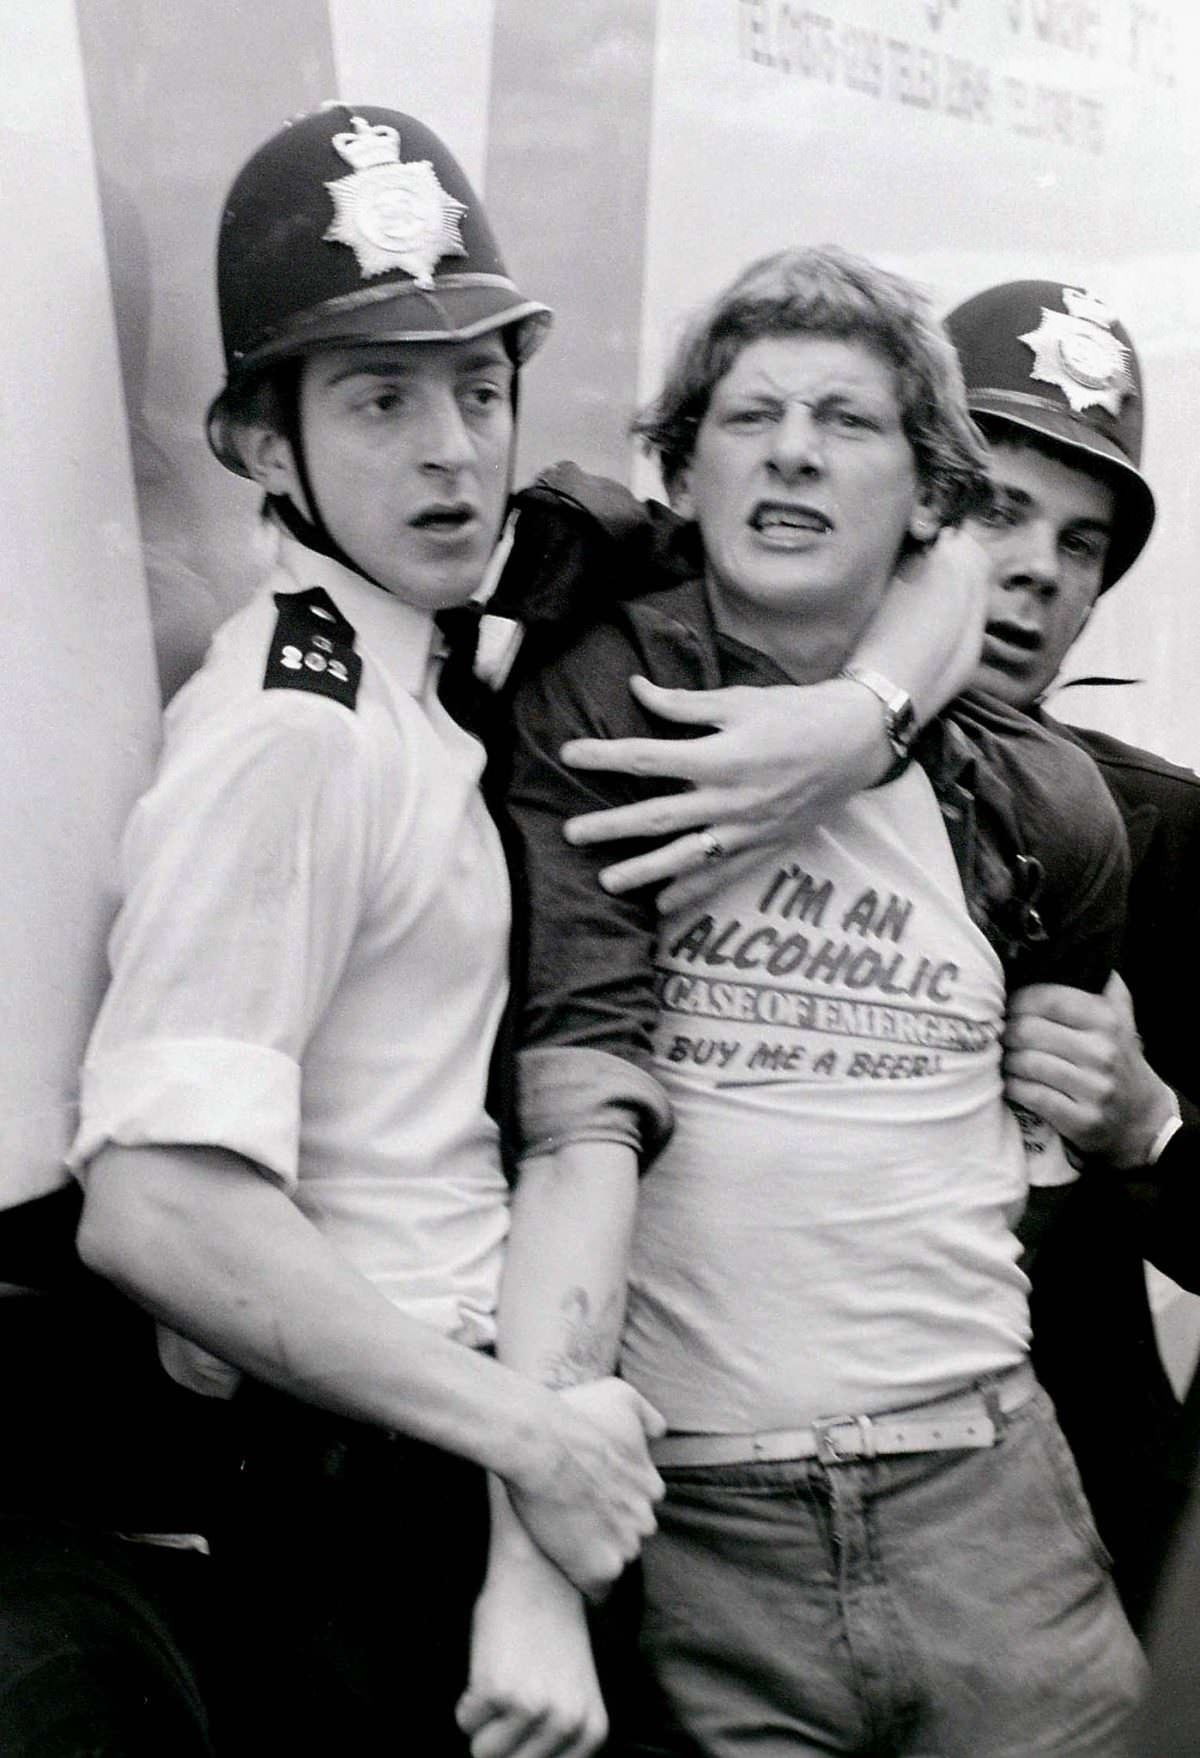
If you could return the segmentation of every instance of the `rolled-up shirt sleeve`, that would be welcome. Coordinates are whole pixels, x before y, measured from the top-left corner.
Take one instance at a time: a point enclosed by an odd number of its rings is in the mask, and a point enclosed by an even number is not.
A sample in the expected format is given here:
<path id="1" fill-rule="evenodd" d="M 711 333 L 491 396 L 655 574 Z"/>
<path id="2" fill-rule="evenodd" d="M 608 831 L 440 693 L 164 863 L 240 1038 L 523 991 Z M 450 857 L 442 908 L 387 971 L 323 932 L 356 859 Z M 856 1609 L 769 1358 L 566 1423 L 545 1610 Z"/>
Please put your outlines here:
<path id="1" fill-rule="evenodd" d="M 275 692 L 246 704 L 201 738 L 191 737 L 166 751 L 157 780 L 135 809 L 122 846 L 122 904 L 110 942 L 111 984 L 96 1024 L 82 1074 L 80 1126 L 68 1162 L 77 1173 L 104 1144 L 216 1146 L 242 1155 L 287 1189 L 297 1180 L 300 1133 L 301 1064 L 307 1042 L 337 986 L 369 888 L 372 777 L 365 743 L 353 716 L 328 701 Z"/>

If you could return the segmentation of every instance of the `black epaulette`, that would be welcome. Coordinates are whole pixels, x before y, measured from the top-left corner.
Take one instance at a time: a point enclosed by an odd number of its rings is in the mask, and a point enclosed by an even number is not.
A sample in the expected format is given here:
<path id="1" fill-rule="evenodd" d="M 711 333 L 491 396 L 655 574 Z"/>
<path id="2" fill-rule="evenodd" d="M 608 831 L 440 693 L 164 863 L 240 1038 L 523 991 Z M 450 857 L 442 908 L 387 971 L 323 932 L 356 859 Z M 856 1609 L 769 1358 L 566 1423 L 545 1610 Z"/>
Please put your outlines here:
<path id="1" fill-rule="evenodd" d="M 325 695 L 354 711 L 363 660 L 355 651 L 355 630 L 322 588 L 314 587 L 299 592 L 274 594 L 279 613 L 267 659 L 262 689 L 278 688 L 307 691 Z"/>

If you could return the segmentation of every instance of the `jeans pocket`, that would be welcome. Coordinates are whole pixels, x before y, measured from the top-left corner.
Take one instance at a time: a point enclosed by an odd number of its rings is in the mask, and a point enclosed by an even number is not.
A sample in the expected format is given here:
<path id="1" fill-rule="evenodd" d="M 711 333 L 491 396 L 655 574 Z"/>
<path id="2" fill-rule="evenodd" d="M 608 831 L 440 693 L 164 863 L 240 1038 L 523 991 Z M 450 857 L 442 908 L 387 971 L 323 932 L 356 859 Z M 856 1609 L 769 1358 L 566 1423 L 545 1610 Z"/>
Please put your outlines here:
<path id="1" fill-rule="evenodd" d="M 1048 1471 L 1064 1515 L 1072 1528 L 1087 1545 L 1099 1566 L 1108 1574 L 1113 1570 L 1113 1559 L 1099 1532 L 1082 1484 L 1076 1462 L 1047 1395 L 1039 1391 L 1027 1407 L 1040 1435 Z"/>

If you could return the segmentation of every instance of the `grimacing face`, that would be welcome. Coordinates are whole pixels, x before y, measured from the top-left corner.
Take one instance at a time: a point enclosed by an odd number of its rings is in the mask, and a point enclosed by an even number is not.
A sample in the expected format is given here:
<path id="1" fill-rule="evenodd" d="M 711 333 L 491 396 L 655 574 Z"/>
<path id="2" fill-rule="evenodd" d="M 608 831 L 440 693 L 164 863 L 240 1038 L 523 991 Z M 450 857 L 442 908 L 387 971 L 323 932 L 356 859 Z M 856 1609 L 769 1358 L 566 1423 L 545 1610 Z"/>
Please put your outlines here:
<path id="1" fill-rule="evenodd" d="M 995 504 L 990 513 L 971 521 L 971 528 L 987 550 L 990 565 L 987 625 L 980 668 L 975 679 L 977 686 L 1022 711 L 1033 706 L 1049 687 L 1089 617 L 1102 586 L 1115 513 L 1115 490 L 1102 476 L 1017 441 L 994 441 L 991 450 Z"/>
<path id="2" fill-rule="evenodd" d="M 931 536 L 936 526 L 903 425 L 892 366 L 865 343 L 807 333 L 760 337 L 746 346 L 714 388 L 689 461 L 676 483 L 674 506 L 699 524 L 714 612 L 721 627 L 787 662 L 801 626 L 807 638 L 824 622 L 834 638 L 841 625 L 861 626 L 879 601 L 907 535 Z"/>
<path id="3" fill-rule="evenodd" d="M 479 585 L 501 528 L 507 500 L 513 431 L 512 366 L 500 336 L 492 334 L 473 341 L 371 345 L 317 350 L 305 363 L 301 380 L 301 416 L 308 471 L 321 514 L 333 538 L 371 578 L 417 608 L 434 610 L 465 601 Z M 303 511 L 303 497 L 286 442 L 280 455 L 291 471 L 285 489 Z"/>

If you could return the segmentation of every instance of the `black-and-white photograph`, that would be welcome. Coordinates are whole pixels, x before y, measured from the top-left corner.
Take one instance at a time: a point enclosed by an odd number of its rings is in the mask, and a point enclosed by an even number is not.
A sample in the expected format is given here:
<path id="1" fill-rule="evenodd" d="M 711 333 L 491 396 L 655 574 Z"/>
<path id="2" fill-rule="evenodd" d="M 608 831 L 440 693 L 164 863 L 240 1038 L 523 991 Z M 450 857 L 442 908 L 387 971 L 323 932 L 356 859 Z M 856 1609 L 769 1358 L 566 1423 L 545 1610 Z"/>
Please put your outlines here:
<path id="1" fill-rule="evenodd" d="M 9 0 L 0 17 L 5 123 L 0 133 L 3 754 L 11 807 L 0 911 L 0 1363 L 0 1758 L 1195 1758 L 1200 1751 L 1200 1041 L 1189 998 L 1200 991 L 1200 10 L 1187 0 L 601 0 Z"/>

